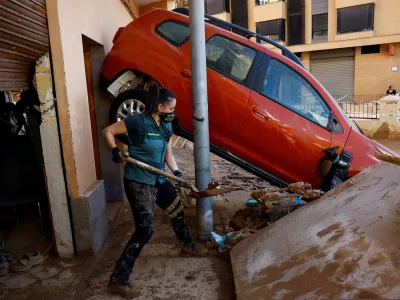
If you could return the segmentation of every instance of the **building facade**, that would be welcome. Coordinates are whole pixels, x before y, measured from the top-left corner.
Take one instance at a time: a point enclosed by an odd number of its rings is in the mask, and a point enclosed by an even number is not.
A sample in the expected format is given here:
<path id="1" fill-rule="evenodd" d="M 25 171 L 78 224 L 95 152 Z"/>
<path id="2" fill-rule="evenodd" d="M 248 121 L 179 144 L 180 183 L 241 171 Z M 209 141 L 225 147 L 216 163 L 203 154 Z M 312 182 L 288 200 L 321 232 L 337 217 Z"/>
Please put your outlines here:
<path id="1" fill-rule="evenodd" d="M 397 15 L 400 8 L 400 1 L 393 0 L 231 0 L 206 0 L 206 12 L 222 19 L 247 28 L 286 46 L 300 57 L 307 68 L 327 89 L 337 99 L 348 101 L 370 101 L 377 100 L 392 85 L 396 90 L 400 90 L 400 19 Z"/>

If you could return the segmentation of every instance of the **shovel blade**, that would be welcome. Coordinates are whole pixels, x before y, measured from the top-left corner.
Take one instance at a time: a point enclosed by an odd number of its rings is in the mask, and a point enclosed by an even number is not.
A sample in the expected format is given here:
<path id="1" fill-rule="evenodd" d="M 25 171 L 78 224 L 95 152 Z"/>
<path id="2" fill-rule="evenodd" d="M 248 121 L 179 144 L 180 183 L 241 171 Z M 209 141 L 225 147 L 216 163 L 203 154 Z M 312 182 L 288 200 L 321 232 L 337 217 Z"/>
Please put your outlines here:
<path id="1" fill-rule="evenodd" d="M 191 191 L 191 193 L 187 196 L 198 199 L 210 197 L 219 195 L 242 189 L 243 188 L 237 187 L 230 187 L 228 188 L 222 188 L 218 189 L 216 188 L 212 189 L 208 188 L 205 190 L 199 192 Z"/>

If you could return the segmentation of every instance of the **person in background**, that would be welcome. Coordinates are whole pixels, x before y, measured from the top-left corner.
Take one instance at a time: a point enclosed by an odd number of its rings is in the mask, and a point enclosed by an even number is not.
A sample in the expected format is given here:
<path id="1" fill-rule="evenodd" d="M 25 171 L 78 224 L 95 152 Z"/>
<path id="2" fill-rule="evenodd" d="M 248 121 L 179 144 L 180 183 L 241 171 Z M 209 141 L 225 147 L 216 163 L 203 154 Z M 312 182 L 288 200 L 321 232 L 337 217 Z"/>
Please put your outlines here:
<path id="1" fill-rule="evenodd" d="M 394 90 L 392 86 L 389 86 L 389 89 L 388 89 L 386 94 L 389 95 L 396 95 L 397 94 L 396 90 Z"/>

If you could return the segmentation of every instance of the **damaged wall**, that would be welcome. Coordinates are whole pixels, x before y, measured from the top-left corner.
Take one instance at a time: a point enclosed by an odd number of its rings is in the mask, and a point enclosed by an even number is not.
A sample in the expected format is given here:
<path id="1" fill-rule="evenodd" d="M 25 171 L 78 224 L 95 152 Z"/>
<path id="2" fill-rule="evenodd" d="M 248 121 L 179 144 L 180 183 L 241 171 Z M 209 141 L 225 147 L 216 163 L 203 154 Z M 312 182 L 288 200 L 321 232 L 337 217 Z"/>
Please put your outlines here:
<path id="1" fill-rule="evenodd" d="M 62 163 L 61 148 L 59 141 L 59 134 L 56 114 L 55 101 L 53 90 L 53 84 L 49 54 L 47 53 L 37 61 L 36 65 L 34 78 L 35 86 L 39 96 L 41 113 L 42 113 L 42 122 L 40 126 L 40 131 L 48 192 L 52 222 L 55 235 L 57 251 L 60 257 L 74 257 L 74 252 L 73 243 L 68 205 L 68 200 L 65 185 L 65 181 Z"/>

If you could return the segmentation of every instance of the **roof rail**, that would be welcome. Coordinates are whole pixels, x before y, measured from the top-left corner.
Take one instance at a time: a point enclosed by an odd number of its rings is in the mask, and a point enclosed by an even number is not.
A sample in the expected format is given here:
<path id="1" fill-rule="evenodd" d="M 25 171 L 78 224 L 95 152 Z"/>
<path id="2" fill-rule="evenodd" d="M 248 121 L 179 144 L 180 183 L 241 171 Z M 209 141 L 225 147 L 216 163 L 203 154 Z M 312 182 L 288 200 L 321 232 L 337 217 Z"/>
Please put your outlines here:
<path id="1" fill-rule="evenodd" d="M 219 27 L 225 30 L 235 29 L 245 34 L 248 39 L 254 37 L 267 43 L 274 46 L 282 51 L 282 55 L 288 58 L 305 69 L 306 69 L 304 65 L 298 57 L 286 47 L 276 42 L 261 35 L 239 26 L 222 20 L 207 14 L 204 14 L 204 17 L 207 19 L 206 22 Z M 189 16 L 189 9 L 181 7 L 171 10 L 177 13 Z"/>

